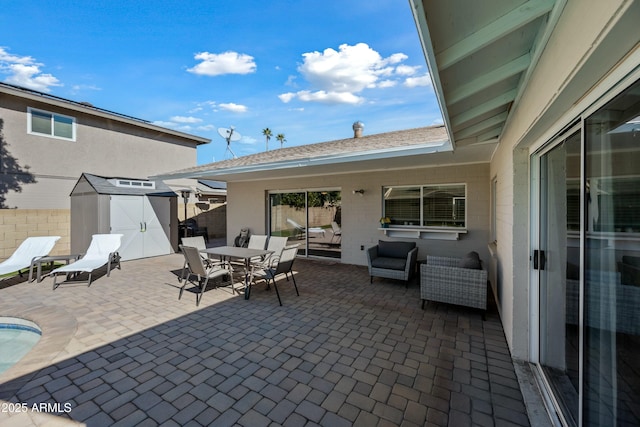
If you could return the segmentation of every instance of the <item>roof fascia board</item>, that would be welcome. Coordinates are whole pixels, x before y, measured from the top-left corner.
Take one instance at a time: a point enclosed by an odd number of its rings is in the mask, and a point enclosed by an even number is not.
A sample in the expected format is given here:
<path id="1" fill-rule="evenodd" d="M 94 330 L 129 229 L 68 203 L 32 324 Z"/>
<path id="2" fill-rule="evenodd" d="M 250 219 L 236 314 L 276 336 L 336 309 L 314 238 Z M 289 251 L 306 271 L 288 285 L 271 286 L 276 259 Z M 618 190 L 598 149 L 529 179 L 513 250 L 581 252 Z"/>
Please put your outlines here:
<path id="1" fill-rule="evenodd" d="M 453 134 L 448 110 L 446 106 L 443 89 L 438 70 L 435 53 L 434 52 L 429 30 L 426 20 L 426 14 L 421 0 L 409 0 L 411 11 L 418 30 L 418 34 L 429 72 L 440 111 L 443 117 L 445 128 L 447 132 L 452 149 L 455 150 L 455 140 Z"/>
<path id="2" fill-rule="evenodd" d="M 138 127 L 149 129 L 158 132 L 169 134 L 193 141 L 198 145 L 209 143 L 211 139 L 189 134 L 158 126 L 151 123 L 137 120 L 109 112 L 93 107 L 78 105 L 72 102 L 66 102 L 61 99 L 49 98 L 33 93 L 24 92 L 7 86 L 0 86 L 0 91 L 10 95 L 55 106 L 69 110 L 75 111 L 125 123 Z"/>

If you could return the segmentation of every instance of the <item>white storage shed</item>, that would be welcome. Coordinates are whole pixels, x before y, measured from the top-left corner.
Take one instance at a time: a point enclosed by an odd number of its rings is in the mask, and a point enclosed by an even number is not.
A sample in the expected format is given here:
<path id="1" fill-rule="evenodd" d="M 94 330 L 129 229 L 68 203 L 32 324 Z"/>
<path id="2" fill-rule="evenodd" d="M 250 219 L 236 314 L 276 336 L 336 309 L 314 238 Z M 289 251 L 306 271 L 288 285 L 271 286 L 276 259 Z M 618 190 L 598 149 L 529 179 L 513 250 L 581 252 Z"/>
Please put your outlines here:
<path id="1" fill-rule="evenodd" d="M 143 179 L 115 178 L 104 177 L 83 173 L 71 193 L 71 208 L 70 247 L 72 253 L 85 253 L 93 234 L 103 234 L 118 233 L 123 235 L 122 242 L 119 252 L 122 260 L 128 260 L 170 254 L 177 248 L 177 194 L 161 181 Z"/>

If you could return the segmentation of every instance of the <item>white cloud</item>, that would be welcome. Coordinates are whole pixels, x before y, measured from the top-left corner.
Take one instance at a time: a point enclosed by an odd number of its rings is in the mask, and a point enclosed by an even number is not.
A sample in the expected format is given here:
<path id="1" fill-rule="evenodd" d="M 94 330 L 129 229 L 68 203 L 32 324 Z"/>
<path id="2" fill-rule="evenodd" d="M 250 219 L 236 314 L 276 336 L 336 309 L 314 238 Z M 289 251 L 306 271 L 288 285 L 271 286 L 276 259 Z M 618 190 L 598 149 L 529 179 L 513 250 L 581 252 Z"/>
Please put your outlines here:
<path id="1" fill-rule="evenodd" d="M 41 68 L 44 64 L 36 62 L 34 58 L 30 56 L 19 56 L 8 53 L 4 47 L 0 47 L 0 72 L 8 75 L 4 82 L 44 92 L 49 92 L 52 86 L 62 86 L 58 79 L 51 74 L 42 72 Z"/>
<path id="2" fill-rule="evenodd" d="M 415 74 L 419 68 L 422 68 L 418 66 L 398 65 L 395 70 L 396 74 L 406 76 L 410 76 Z"/>
<path id="3" fill-rule="evenodd" d="M 359 104 L 364 102 L 364 98 L 360 97 L 349 92 L 339 92 L 333 91 L 334 92 L 319 91 L 313 92 L 307 91 L 299 91 L 296 95 L 301 101 L 310 102 L 308 101 L 333 104 Z"/>
<path id="4" fill-rule="evenodd" d="M 6 51 L 4 47 L 0 47 L 0 62 L 11 63 L 30 64 L 35 63 L 35 59 L 30 56 L 19 56 L 10 54 Z"/>
<path id="5" fill-rule="evenodd" d="M 223 53 L 218 54 L 206 52 L 200 52 L 193 57 L 197 60 L 203 61 L 187 71 L 199 75 L 215 76 L 226 74 L 248 74 L 256 71 L 256 65 L 253 57 L 246 54 L 241 54 L 232 51 L 228 51 Z"/>
<path id="6" fill-rule="evenodd" d="M 388 88 L 393 87 L 397 85 L 397 81 L 393 80 L 384 80 L 379 82 L 378 87 L 383 88 Z"/>
<path id="7" fill-rule="evenodd" d="M 206 125 L 202 125 L 197 127 L 197 130 L 206 131 L 212 131 L 216 130 L 216 127 L 214 125 L 210 124 Z"/>
<path id="8" fill-rule="evenodd" d="M 174 116 L 170 118 L 171 121 L 177 123 L 198 123 L 202 122 L 202 119 L 197 118 L 190 116 L 189 117 L 183 116 Z"/>
<path id="9" fill-rule="evenodd" d="M 101 88 L 94 85 L 73 85 L 72 88 L 72 92 L 75 94 L 79 93 L 78 92 L 90 90 L 94 91 L 98 91 L 102 90 Z"/>
<path id="10" fill-rule="evenodd" d="M 423 75 L 418 77 L 410 77 L 405 80 L 404 85 L 411 88 L 413 87 L 424 86 L 429 86 L 432 84 L 430 76 L 427 72 L 426 74 Z"/>
<path id="11" fill-rule="evenodd" d="M 289 92 L 277 96 L 283 103 L 287 103 L 289 102 L 296 97 L 296 94 L 291 92 Z"/>
<path id="12" fill-rule="evenodd" d="M 218 105 L 221 109 L 233 112 L 239 113 L 243 113 L 247 111 L 248 110 L 247 106 L 233 103 L 222 103 Z"/>
<path id="13" fill-rule="evenodd" d="M 360 94 L 366 89 L 379 88 L 388 88 L 398 85 L 393 75 L 406 75 L 409 67 L 399 64 L 408 58 L 404 53 L 396 53 L 384 58 L 376 51 L 363 42 L 355 45 L 342 44 L 337 51 L 329 47 L 321 52 L 316 51 L 303 54 L 304 61 L 297 69 L 311 86 L 309 90 L 284 93 L 278 96 L 282 102 L 287 103 L 296 98 L 301 101 L 312 102 L 352 104 L 358 104 L 364 102 L 365 98 Z"/>

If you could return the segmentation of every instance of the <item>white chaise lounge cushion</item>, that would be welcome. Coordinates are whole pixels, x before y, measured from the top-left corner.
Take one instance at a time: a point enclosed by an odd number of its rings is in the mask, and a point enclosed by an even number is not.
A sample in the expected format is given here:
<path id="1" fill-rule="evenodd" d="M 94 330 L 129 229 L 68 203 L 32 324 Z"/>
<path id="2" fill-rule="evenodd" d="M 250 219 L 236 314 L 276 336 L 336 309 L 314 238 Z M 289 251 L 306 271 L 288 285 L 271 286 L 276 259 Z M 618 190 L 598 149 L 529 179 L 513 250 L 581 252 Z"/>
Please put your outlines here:
<path id="1" fill-rule="evenodd" d="M 116 252 L 120 249 L 122 234 L 97 234 L 92 236 L 92 240 L 86 254 L 80 259 L 72 263 L 53 270 L 50 274 L 74 272 L 91 272 L 101 267 L 109 262 L 109 255 Z"/>
<path id="2" fill-rule="evenodd" d="M 21 244 L 9 258 L 0 264 L 0 275 L 2 275 L 18 271 L 30 267 L 33 260 L 48 255 L 53 248 L 55 244 L 60 238 L 60 236 L 41 236 L 37 237 L 29 237 L 22 242 Z"/>

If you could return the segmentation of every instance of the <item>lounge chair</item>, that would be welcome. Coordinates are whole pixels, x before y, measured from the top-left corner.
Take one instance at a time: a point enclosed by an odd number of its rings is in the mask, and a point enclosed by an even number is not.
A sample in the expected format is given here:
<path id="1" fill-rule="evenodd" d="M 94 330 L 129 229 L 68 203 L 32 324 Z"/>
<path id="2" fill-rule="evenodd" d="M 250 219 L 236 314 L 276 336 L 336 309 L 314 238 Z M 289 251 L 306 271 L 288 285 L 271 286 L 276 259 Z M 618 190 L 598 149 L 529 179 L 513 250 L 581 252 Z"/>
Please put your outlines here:
<path id="1" fill-rule="evenodd" d="M 92 238 L 90 245 L 86 253 L 78 260 L 72 263 L 56 269 L 49 273 L 54 277 L 53 289 L 55 290 L 62 283 L 57 283 L 57 276 L 60 274 L 67 274 L 67 282 L 71 276 L 76 276 L 83 272 L 88 272 L 88 277 L 87 282 L 89 287 L 91 284 L 93 271 L 107 264 L 107 276 L 109 276 L 112 269 L 116 267 L 121 269 L 120 262 L 120 257 L 117 251 L 120 247 L 121 243 L 122 234 L 94 234 Z"/>
<path id="2" fill-rule="evenodd" d="M 341 227 L 334 221 L 332 221 L 331 224 L 333 235 L 331 241 L 332 244 L 340 244 L 341 242 Z"/>
<path id="3" fill-rule="evenodd" d="M 60 236 L 41 236 L 37 237 L 29 237 L 23 241 L 20 245 L 8 259 L 0 263 L 0 277 L 11 273 L 15 273 L 22 276 L 22 269 L 29 268 L 29 281 L 33 280 L 33 269 L 35 262 L 40 258 L 47 256 L 53 248 L 55 244 L 60 238 Z"/>
<path id="4" fill-rule="evenodd" d="M 309 227 L 308 229 L 304 227 L 292 219 L 287 217 L 287 222 L 294 227 L 296 235 L 301 235 L 302 238 L 306 237 L 306 233 L 309 232 L 309 234 L 320 234 L 324 237 L 325 232 L 324 228 L 320 227 Z"/>

